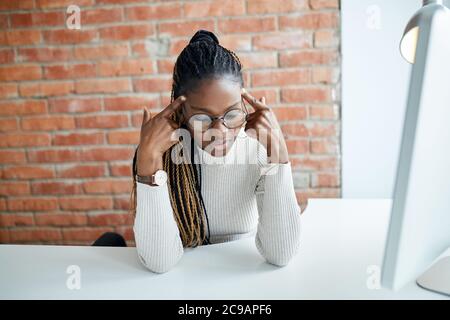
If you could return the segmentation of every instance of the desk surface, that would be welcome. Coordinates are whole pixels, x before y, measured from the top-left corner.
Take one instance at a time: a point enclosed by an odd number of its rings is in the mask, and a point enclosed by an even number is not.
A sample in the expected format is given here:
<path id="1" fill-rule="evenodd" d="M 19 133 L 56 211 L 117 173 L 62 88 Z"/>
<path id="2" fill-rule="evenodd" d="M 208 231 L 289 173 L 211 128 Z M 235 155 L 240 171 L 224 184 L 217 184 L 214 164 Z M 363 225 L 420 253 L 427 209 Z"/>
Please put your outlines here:
<path id="1" fill-rule="evenodd" d="M 135 248 L 25 245 L 0 245 L 0 299 L 201 299 L 421 299 L 443 299 L 447 297 L 421 289 L 413 282 L 397 292 L 377 287 L 382 260 L 391 204 L 391 199 L 366 200 L 362 199 L 311 199 L 302 219 L 302 245 L 298 254 L 286 267 L 277 267 L 266 263 L 256 250 L 254 237 L 230 242 L 188 249 L 178 264 L 165 274 L 154 274 L 140 264 Z M 69 290 L 66 284 L 69 274 L 65 272 L 70 265 L 79 266 L 81 273 L 81 289 Z"/>

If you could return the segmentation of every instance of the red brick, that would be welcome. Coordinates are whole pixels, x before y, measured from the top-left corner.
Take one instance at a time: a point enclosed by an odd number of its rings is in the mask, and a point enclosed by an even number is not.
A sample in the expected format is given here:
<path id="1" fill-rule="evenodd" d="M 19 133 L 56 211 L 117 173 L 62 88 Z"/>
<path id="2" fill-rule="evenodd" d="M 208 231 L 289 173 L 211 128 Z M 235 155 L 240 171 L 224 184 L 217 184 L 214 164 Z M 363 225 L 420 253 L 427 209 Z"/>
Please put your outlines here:
<path id="1" fill-rule="evenodd" d="M 66 61 L 72 59 L 72 48 L 63 48 L 55 47 L 53 48 L 18 48 L 17 60 L 27 62 L 45 62 Z"/>
<path id="2" fill-rule="evenodd" d="M 335 120 L 339 117 L 339 112 L 338 105 L 313 105 L 309 107 L 309 119 L 314 120 Z"/>
<path id="3" fill-rule="evenodd" d="M 109 132 L 108 135 L 108 143 L 111 144 L 131 144 L 135 145 L 139 143 L 140 137 L 140 130 L 136 130 L 134 131 L 117 131 Z"/>
<path id="4" fill-rule="evenodd" d="M 63 198 L 59 198 L 59 202 L 61 209 L 66 210 L 74 210 L 78 211 L 93 210 L 105 210 L 112 209 L 112 198 L 104 196 L 100 197 L 99 195 L 95 197 L 77 197 Z"/>
<path id="5" fill-rule="evenodd" d="M 84 228 L 79 227 L 81 228 L 66 228 L 62 229 L 63 237 L 66 240 L 82 240 L 89 241 L 93 242 L 104 233 L 110 231 L 111 231 L 115 230 L 111 227 L 95 228 L 90 228 L 82 227 Z"/>
<path id="6" fill-rule="evenodd" d="M 310 4 L 310 7 L 315 10 L 326 9 L 338 9 L 339 7 L 339 0 L 309 0 Z"/>
<path id="7" fill-rule="evenodd" d="M 30 194 L 30 187 L 28 182 L 12 182 L 2 181 L 0 184 L 0 196 L 9 196 L 26 195 Z"/>
<path id="8" fill-rule="evenodd" d="M 134 154 L 134 148 L 128 147 L 113 148 L 111 147 L 98 147 L 87 150 L 84 150 L 81 154 L 81 161 L 104 161 L 125 160 L 131 160 Z"/>
<path id="9" fill-rule="evenodd" d="M 79 161 L 80 157 L 80 151 L 71 149 L 45 149 L 41 150 L 31 150 L 27 151 L 28 158 L 29 162 L 57 163 L 60 162 L 62 163 L 67 162 L 75 162 Z"/>
<path id="10" fill-rule="evenodd" d="M 132 215 L 127 213 L 128 214 L 110 214 L 98 213 L 100 214 L 96 214 L 88 215 L 88 224 L 92 226 L 111 226 L 128 225 L 132 224 L 134 219 Z"/>
<path id="11" fill-rule="evenodd" d="M 41 241 L 47 241 L 58 240 L 62 239 L 61 230 L 52 228 L 36 229 L 29 229 L 31 228 L 24 229 L 20 229 L 14 229 L 10 230 L 10 240 L 12 243 L 17 242 Z"/>
<path id="12" fill-rule="evenodd" d="M 335 12 L 322 12 L 318 13 L 305 13 L 300 15 L 290 16 L 283 16 L 279 18 L 279 26 L 280 30 L 302 30 L 311 29 L 311 30 L 331 28 L 337 28 L 339 24 L 339 15 Z"/>
<path id="13" fill-rule="evenodd" d="M 32 100 L 28 99 L 30 100 L 22 101 L 0 102 L 0 116 L 12 116 L 32 114 L 40 114 L 47 113 L 47 106 L 45 101 L 41 100 Z"/>
<path id="14" fill-rule="evenodd" d="M 53 182 L 31 182 L 31 188 L 32 194 L 37 195 L 43 195 L 50 194 L 55 195 L 64 194 L 69 195 L 74 194 L 78 194 L 82 193 L 82 189 L 80 184 L 69 182 L 71 183 L 51 181 Z"/>
<path id="15" fill-rule="evenodd" d="M 330 170 L 337 170 L 339 166 L 339 163 L 336 157 L 328 157 L 318 156 L 314 157 L 313 156 L 305 158 L 298 158 L 291 159 L 292 164 L 293 168 L 300 168 L 303 170 L 309 171 Z"/>
<path id="16" fill-rule="evenodd" d="M 257 14 L 280 13 L 284 13 L 297 12 L 303 10 L 308 9 L 308 0 L 285 0 L 281 1 L 277 0 L 247 0 L 247 13 L 252 14 Z"/>
<path id="17" fill-rule="evenodd" d="M 97 31 L 92 29 L 83 29 L 79 30 L 73 29 L 75 30 L 69 29 L 60 29 L 58 30 L 44 30 L 43 35 L 44 41 L 49 44 L 75 44 L 92 42 L 97 39 Z"/>
<path id="18" fill-rule="evenodd" d="M 138 96 L 134 95 L 132 96 L 106 97 L 104 99 L 104 106 L 105 110 L 114 111 L 137 110 L 141 110 L 145 105 L 148 109 L 159 108 L 159 96 L 147 96 L 149 95 L 142 96 Z"/>
<path id="19" fill-rule="evenodd" d="M 9 16 L 6 14 L 0 14 L 0 29 L 7 29 L 9 26 Z"/>
<path id="20" fill-rule="evenodd" d="M 11 240 L 10 239 L 9 229 L 0 229 L 0 243 L 10 243 Z"/>
<path id="21" fill-rule="evenodd" d="M 22 97 L 38 97 L 59 96 L 66 95 L 70 94 L 74 92 L 74 85 L 72 81 L 59 81 L 57 82 L 37 82 L 21 83 L 19 88 L 19 92 Z"/>
<path id="22" fill-rule="evenodd" d="M 30 133 L 9 133 L 0 135 L 0 147 L 21 147 L 44 146 L 48 146 L 51 142 L 51 138 L 49 134 L 43 133 L 38 134 Z"/>
<path id="23" fill-rule="evenodd" d="M 181 18 L 181 9 L 182 3 L 169 3 L 165 4 L 163 3 L 161 4 L 157 4 L 150 6 L 134 6 L 125 8 L 125 13 L 126 19 L 132 21 L 141 20 L 148 21 L 153 20 L 172 19 Z M 184 5 L 185 17 L 189 16 L 188 13 L 188 5 L 186 2 Z"/>
<path id="24" fill-rule="evenodd" d="M 76 59 L 81 60 L 92 60 L 114 58 L 123 57 L 127 57 L 129 49 L 128 44 L 122 43 L 117 44 L 110 44 L 90 46 L 77 46 L 74 50 L 74 55 Z"/>
<path id="25" fill-rule="evenodd" d="M 110 93 L 123 92 L 127 92 L 131 91 L 131 85 L 128 79 L 117 78 L 119 79 L 104 79 L 82 80 L 77 80 L 75 86 L 76 93 L 80 94 L 93 93 Z"/>
<path id="26" fill-rule="evenodd" d="M 336 187 L 340 186 L 340 181 L 339 177 L 337 173 L 313 173 L 312 175 L 312 179 L 311 184 L 312 182 L 312 187 Z"/>
<path id="27" fill-rule="evenodd" d="M 172 83 L 172 79 L 169 77 L 153 77 L 155 78 L 138 79 L 134 79 L 133 82 L 134 91 L 137 92 L 153 92 L 170 91 L 171 89 Z"/>
<path id="28" fill-rule="evenodd" d="M 128 195 L 124 197 L 116 196 L 114 199 L 114 209 L 117 210 L 125 210 L 129 211 L 130 209 L 130 196 Z"/>
<path id="29" fill-rule="evenodd" d="M 112 176 L 122 176 L 131 177 L 132 173 L 131 166 L 132 166 L 131 159 L 130 162 L 125 164 L 110 164 L 110 172 Z"/>
<path id="30" fill-rule="evenodd" d="M 58 205 L 57 198 L 48 198 L 42 197 L 36 198 L 25 197 L 21 198 L 7 199 L 8 205 L 8 210 L 13 211 L 42 211 L 55 210 Z"/>
<path id="31" fill-rule="evenodd" d="M 275 52 L 252 52 L 250 53 L 240 53 L 239 58 L 244 69 L 248 69 L 269 68 L 274 68 L 278 66 L 277 55 Z"/>
<path id="32" fill-rule="evenodd" d="M 274 34 L 270 33 L 254 36 L 252 43 L 254 50 L 281 50 L 287 49 L 312 48 L 312 35 L 305 33 L 283 33 L 279 32 Z"/>
<path id="33" fill-rule="evenodd" d="M 307 107 L 297 106 L 295 107 L 282 107 L 272 108 L 273 111 L 280 122 L 284 121 L 295 120 L 303 120 L 307 118 Z"/>
<path id="34" fill-rule="evenodd" d="M 80 7 L 85 6 L 91 6 L 94 4 L 94 0 L 36 0 L 36 7 L 39 8 L 43 9 L 56 8 L 66 8 L 71 5 L 76 5 Z"/>
<path id="35" fill-rule="evenodd" d="M 307 127 L 303 124 L 291 123 L 287 123 L 289 124 L 281 124 L 280 126 L 283 133 L 285 137 L 307 137 L 309 136 L 309 132 Z"/>
<path id="36" fill-rule="evenodd" d="M 34 221 L 33 216 L 32 214 L 9 214 L 3 213 L 1 214 L 0 215 L 0 227 L 10 227 L 25 226 L 29 226 L 34 225 Z"/>
<path id="37" fill-rule="evenodd" d="M 142 75 L 149 74 L 154 72 L 152 65 L 152 60 L 148 59 L 132 59 L 134 60 L 110 61 L 102 61 L 97 64 L 98 76 L 112 76 L 137 75 Z"/>
<path id="38" fill-rule="evenodd" d="M 318 48 L 337 47 L 339 43 L 339 37 L 336 30 L 319 30 L 314 33 L 314 47 Z"/>
<path id="39" fill-rule="evenodd" d="M 75 113 L 96 112 L 101 111 L 101 98 L 81 98 L 75 97 L 73 98 L 57 98 L 49 99 L 49 106 L 50 112 L 55 113 Z"/>
<path id="40" fill-rule="evenodd" d="M 61 168 L 57 168 L 57 178 L 82 178 L 101 177 L 105 176 L 106 169 L 104 164 L 82 165 L 77 164 L 77 165 L 66 166 Z"/>
<path id="41" fill-rule="evenodd" d="M 32 45 L 37 44 L 41 42 L 41 33 L 39 30 L 29 29 L 18 29 L 15 30 L 0 31 L 0 45 L 11 46 L 28 45 Z"/>
<path id="42" fill-rule="evenodd" d="M 340 74 L 339 73 L 339 68 L 337 67 L 314 67 L 312 71 L 312 83 L 329 84 L 333 84 L 338 82 Z"/>
<path id="43" fill-rule="evenodd" d="M 47 79 L 69 79 L 89 77 L 93 77 L 96 75 L 95 66 L 96 65 L 84 63 L 86 64 L 57 65 L 53 65 L 44 67 L 44 77 Z"/>
<path id="44" fill-rule="evenodd" d="M 125 25 L 105 27 L 100 29 L 100 35 L 101 39 L 106 40 L 126 40 L 126 41 L 138 39 L 144 39 L 155 34 L 153 25 L 149 24 L 142 24 L 140 25 Z"/>
<path id="45" fill-rule="evenodd" d="M 73 116 L 39 116 L 37 117 L 26 117 L 21 119 L 21 126 L 23 130 L 45 130 L 47 131 L 52 130 L 56 130 L 75 129 L 75 124 Z"/>
<path id="46" fill-rule="evenodd" d="M 335 123 L 331 122 L 332 123 L 322 122 L 314 122 L 309 126 L 309 130 L 312 137 L 323 137 L 336 136 L 338 132 L 337 128 Z"/>
<path id="47" fill-rule="evenodd" d="M 314 51 L 308 50 L 304 51 L 280 52 L 280 67 L 293 67 L 307 65 L 311 65 L 332 64 L 336 63 L 338 58 L 338 53 L 333 50 L 316 50 Z"/>
<path id="48" fill-rule="evenodd" d="M 10 66 L 6 66 L 0 67 L 0 81 L 5 81 L 26 80 L 36 80 L 41 78 L 41 67 L 36 65 L 16 65 Z"/>
<path id="49" fill-rule="evenodd" d="M 162 58 L 157 60 L 157 69 L 159 74 L 169 74 L 173 73 L 173 71 L 175 63 L 175 59 L 173 58 L 168 58 L 166 59 Z M 145 54 L 143 53 L 139 53 L 139 55 L 145 55 L 147 54 L 144 44 L 136 44 L 133 48 L 133 52 L 136 54 L 137 49 L 136 51 L 135 47 L 139 45 L 142 45 L 145 51 Z"/>
<path id="50" fill-rule="evenodd" d="M 193 36 L 193 30 L 203 29 L 210 30 L 214 30 L 214 22 L 211 20 L 202 20 L 200 21 L 194 21 L 172 22 L 161 22 L 159 25 L 159 35 L 164 37 L 177 36 Z"/>
<path id="51" fill-rule="evenodd" d="M 122 8 L 101 8 L 99 9 L 89 9 L 81 10 L 80 15 L 80 19 L 83 25 L 108 23 L 118 22 L 122 22 Z"/>
<path id="52" fill-rule="evenodd" d="M 331 94 L 328 88 L 287 88 L 281 90 L 281 102 L 320 102 L 329 101 L 331 98 Z"/>
<path id="53" fill-rule="evenodd" d="M 76 118 L 76 124 L 77 128 L 109 128 L 128 127 L 128 116 L 125 114 L 116 114 L 114 115 L 105 115 L 85 116 Z"/>
<path id="54" fill-rule="evenodd" d="M 311 153 L 316 154 L 337 154 L 339 150 L 339 146 L 338 141 L 337 139 L 315 139 L 310 141 L 310 149 Z"/>
<path id="55" fill-rule="evenodd" d="M 96 3 L 99 4 L 128 4 L 142 2 L 142 0 L 96 0 Z"/>
<path id="56" fill-rule="evenodd" d="M 184 17 L 190 18 L 207 17 L 217 17 L 228 16 L 245 15 L 245 0 L 234 0 L 227 2 L 225 6 L 224 3 L 220 1 L 209 1 L 187 2 L 184 5 Z"/>
<path id="57" fill-rule="evenodd" d="M 6 150 L 0 150 L 0 163 L 4 164 L 7 163 L 22 163 L 26 161 L 25 153 L 24 151 Z"/>
<path id="58" fill-rule="evenodd" d="M 0 99 L 4 99 L 15 98 L 18 96 L 18 88 L 16 83 L 0 83 Z"/>
<path id="59" fill-rule="evenodd" d="M 3 0 L 5 1 L 0 1 L 0 10 L 12 10 L 29 9 L 33 9 L 34 7 L 34 0 L 29 0 L 13 1 Z"/>
<path id="60" fill-rule="evenodd" d="M 219 20 L 218 25 L 220 32 L 227 33 L 234 33 L 257 32 L 266 32 L 275 31 L 276 27 L 276 21 L 275 17 L 256 17 L 234 18 L 230 18 Z"/>
<path id="61" fill-rule="evenodd" d="M 293 140 L 289 139 L 285 141 L 288 149 L 289 154 L 303 154 L 308 152 L 309 150 L 309 144 L 307 139 L 297 139 Z"/>
<path id="62" fill-rule="evenodd" d="M 131 191 L 132 183 L 131 179 L 123 180 L 110 179 L 106 180 L 99 180 L 87 181 L 83 183 L 83 189 L 86 194 L 117 194 L 130 193 Z"/>
<path id="63" fill-rule="evenodd" d="M 97 132 L 95 133 L 79 133 L 59 134 L 55 134 L 53 138 L 52 144 L 55 145 L 87 145 L 104 144 L 104 134 L 101 132 Z"/>
<path id="64" fill-rule="evenodd" d="M 13 131 L 17 130 L 18 127 L 16 118 L 2 118 L 4 119 L 0 119 L 0 132 L 4 132 Z"/>
<path id="65" fill-rule="evenodd" d="M 33 179 L 37 179 L 54 178 L 54 172 L 53 168 L 49 167 L 41 166 L 25 165 L 23 166 L 8 166 L 3 169 L 3 177 L 6 179 L 27 179 L 25 180 Z"/>
<path id="66" fill-rule="evenodd" d="M 298 69 L 292 70 L 288 69 L 286 70 L 280 69 L 276 69 L 276 71 L 258 71 L 253 73 L 251 79 L 253 86 L 283 86 L 301 84 L 306 84 L 310 82 L 311 74 L 310 69 Z"/>
<path id="67" fill-rule="evenodd" d="M 10 15 L 11 27 L 16 28 L 29 27 L 52 26 L 63 25 L 65 22 L 65 16 L 63 12 L 37 12 L 35 11 L 31 13 L 19 13 Z"/>
<path id="68" fill-rule="evenodd" d="M 0 62 L 1 64 L 5 64 L 14 62 L 14 51 L 11 49 L 1 49 L 0 52 Z"/>
<path id="69" fill-rule="evenodd" d="M 51 213 L 39 213 L 35 214 L 35 221 L 36 225 L 47 226 L 73 226 L 86 225 L 88 221 L 87 217 L 85 213 L 64 213 L 55 212 Z"/>

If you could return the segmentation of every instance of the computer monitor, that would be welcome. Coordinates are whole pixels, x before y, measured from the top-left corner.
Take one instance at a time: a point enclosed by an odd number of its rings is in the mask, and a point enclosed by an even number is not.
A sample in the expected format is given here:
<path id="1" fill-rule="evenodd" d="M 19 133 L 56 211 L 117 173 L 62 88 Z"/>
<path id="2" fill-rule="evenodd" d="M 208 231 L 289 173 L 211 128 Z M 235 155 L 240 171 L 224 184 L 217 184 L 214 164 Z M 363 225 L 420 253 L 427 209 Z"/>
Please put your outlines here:
<path id="1" fill-rule="evenodd" d="M 383 286 L 396 290 L 417 279 L 429 269 L 432 274 L 427 273 L 418 284 L 428 289 L 450 295 L 450 257 L 441 259 L 438 266 L 430 268 L 437 258 L 445 252 L 450 245 L 450 14 L 447 8 L 441 6 L 435 10 L 428 10 L 428 14 L 421 16 L 419 23 L 419 35 L 416 52 L 415 62 L 412 66 L 408 97 L 397 169 L 390 223 L 386 243 L 381 282 Z M 396 70 L 386 70 L 386 77 Z"/>

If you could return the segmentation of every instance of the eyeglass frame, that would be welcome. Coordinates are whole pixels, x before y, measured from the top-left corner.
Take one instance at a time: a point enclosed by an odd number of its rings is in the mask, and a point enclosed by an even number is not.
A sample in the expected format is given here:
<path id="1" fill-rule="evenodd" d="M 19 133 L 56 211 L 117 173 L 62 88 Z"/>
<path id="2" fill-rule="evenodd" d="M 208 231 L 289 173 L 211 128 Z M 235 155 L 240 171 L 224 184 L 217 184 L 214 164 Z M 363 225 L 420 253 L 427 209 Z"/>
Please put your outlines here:
<path id="1" fill-rule="evenodd" d="M 234 128 L 229 128 L 226 124 L 225 120 L 225 116 L 231 111 L 236 110 L 241 110 L 245 113 L 245 117 L 244 120 L 241 125 L 245 123 L 248 119 L 250 113 L 249 113 L 243 97 L 241 97 L 241 101 L 243 106 L 244 106 L 244 110 L 240 108 L 236 107 L 229 110 L 224 113 L 223 115 L 219 116 L 212 116 L 206 113 L 202 112 L 195 113 L 189 116 L 186 120 L 187 125 L 193 129 L 189 121 L 193 116 L 200 114 L 205 115 L 209 117 L 211 121 L 207 129 L 203 130 L 202 131 L 202 132 L 210 129 L 215 121 L 218 120 L 222 120 L 222 122 L 226 128 L 231 129 L 235 129 L 239 127 L 240 126 L 238 126 Z M 183 114 L 185 117 L 185 111 L 183 107 Z"/>

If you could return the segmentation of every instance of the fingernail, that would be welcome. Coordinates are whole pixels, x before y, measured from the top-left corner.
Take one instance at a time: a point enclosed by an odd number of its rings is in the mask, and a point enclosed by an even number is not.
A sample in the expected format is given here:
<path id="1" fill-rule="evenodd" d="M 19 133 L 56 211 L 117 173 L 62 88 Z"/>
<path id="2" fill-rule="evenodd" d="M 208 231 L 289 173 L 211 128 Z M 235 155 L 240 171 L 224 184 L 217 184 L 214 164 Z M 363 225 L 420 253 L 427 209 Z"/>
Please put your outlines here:
<path id="1" fill-rule="evenodd" d="M 185 101 L 186 100 L 185 96 L 181 96 L 180 99 L 181 101 Z"/>
<path id="2" fill-rule="evenodd" d="M 246 93 L 247 92 L 245 88 L 242 88 L 241 91 L 241 93 Z"/>

